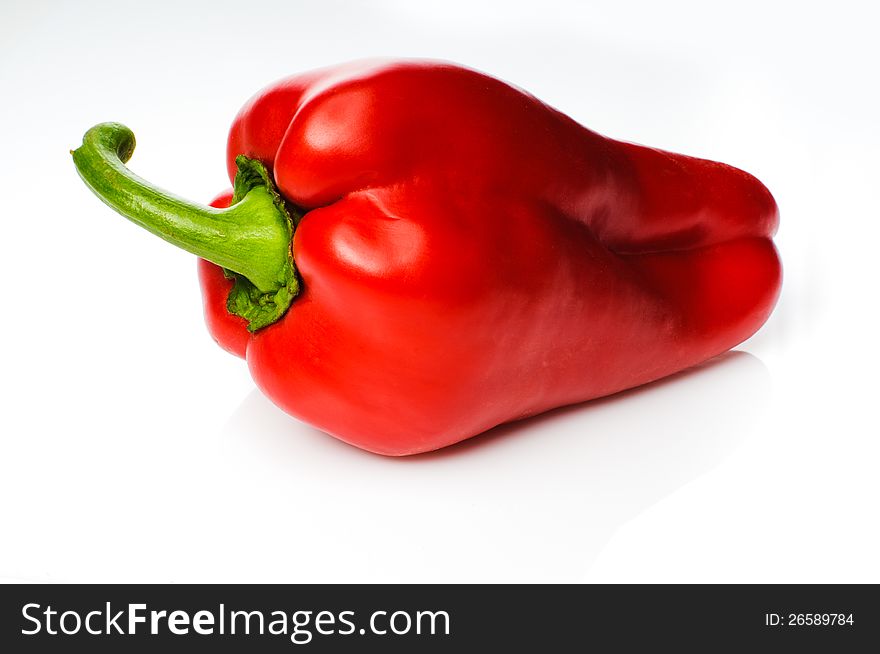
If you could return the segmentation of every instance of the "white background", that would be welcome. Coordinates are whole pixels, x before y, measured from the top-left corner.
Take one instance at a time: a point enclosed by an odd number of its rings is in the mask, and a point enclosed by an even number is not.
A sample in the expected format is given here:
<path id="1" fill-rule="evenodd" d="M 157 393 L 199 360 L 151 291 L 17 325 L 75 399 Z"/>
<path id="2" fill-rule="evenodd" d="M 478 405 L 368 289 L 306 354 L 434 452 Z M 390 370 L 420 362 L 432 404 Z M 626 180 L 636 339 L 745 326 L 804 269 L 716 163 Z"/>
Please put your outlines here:
<path id="1" fill-rule="evenodd" d="M 1 2 L 0 7 L 0 238 L 3 275 L 0 470 L 0 579 L 35 581 L 353 581 L 880 582 L 880 430 L 878 426 L 878 204 L 880 197 L 877 14 L 874 3 L 666 2 L 625 3 L 337 2 Z M 130 164 L 137 173 L 184 196 L 205 201 L 225 187 L 225 130 L 250 94 L 278 77 L 311 68 L 374 55 L 435 57 L 458 61 L 511 81 L 605 135 L 726 162 L 753 172 L 775 193 L 783 216 L 778 241 L 786 272 L 782 299 L 766 327 L 736 352 L 662 383 L 510 426 L 434 455 L 394 461 L 358 451 L 285 416 L 256 391 L 243 362 L 217 349 L 203 326 L 194 259 L 144 232 L 104 207 L 79 181 L 68 154 L 91 124 L 114 119 L 132 127 L 140 143 Z"/>

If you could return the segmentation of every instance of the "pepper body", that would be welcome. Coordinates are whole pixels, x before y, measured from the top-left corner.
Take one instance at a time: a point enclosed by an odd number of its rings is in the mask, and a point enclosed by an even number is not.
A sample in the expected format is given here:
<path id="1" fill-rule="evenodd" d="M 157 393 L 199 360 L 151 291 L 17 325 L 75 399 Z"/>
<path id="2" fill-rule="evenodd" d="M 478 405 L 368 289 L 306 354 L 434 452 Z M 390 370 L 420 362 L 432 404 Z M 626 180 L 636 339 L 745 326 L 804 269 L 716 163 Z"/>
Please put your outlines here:
<path id="1" fill-rule="evenodd" d="M 220 346 L 246 359 L 257 384 L 270 399 L 287 412 L 353 445 L 385 455 L 405 455 L 441 448 L 504 423 L 641 385 L 707 360 L 746 340 L 767 320 L 782 283 L 780 263 L 771 239 L 777 227 L 777 207 L 768 190 L 750 174 L 726 165 L 609 139 L 589 130 L 521 90 L 477 72 L 449 64 L 429 62 L 365 62 L 288 78 L 262 91 L 243 108 L 233 124 L 228 141 L 230 179 L 236 174 L 235 158 L 242 154 L 265 163 L 283 197 L 304 212 L 291 243 L 302 290 L 279 321 L 252 333 L 226 306 L 232 283 L 218 266 L 203 260 L 199 264 L 208 327 Z M 212 206 L 228 206 L 232 195 L 220 195 Z"/>

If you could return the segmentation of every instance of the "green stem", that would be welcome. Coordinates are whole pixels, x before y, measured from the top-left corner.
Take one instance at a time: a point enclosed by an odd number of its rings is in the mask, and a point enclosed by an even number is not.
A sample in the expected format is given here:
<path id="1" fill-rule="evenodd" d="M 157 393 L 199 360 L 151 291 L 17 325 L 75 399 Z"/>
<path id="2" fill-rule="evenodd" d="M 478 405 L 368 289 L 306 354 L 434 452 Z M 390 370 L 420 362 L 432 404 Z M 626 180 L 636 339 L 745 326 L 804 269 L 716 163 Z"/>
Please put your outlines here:
<path id="1" fill-rule="evenodd" d="M 97 196 L 120 214 L 163 239 L 237 274 L 237 284 L 227 303 L 230 311 L 247 318 L 251 332 L 272 323 L 281 317 L 299 290 L 291 249 L 293 226 L 284 202 L 276 190 L 266 169 L 260 162 L 241 156 L 235 161 L 240 168 L 235 180 L 234 204 L 225 209 L 212 208 L 185 200 L 155 186 L 132 173 L 124 164 L 131 156 L 135 146 L 134 134 L 126 127 L 117 123 L 102 123 L 90 129 L 83 138 L 83 145 L 72 153 L 79 175 Z"/>

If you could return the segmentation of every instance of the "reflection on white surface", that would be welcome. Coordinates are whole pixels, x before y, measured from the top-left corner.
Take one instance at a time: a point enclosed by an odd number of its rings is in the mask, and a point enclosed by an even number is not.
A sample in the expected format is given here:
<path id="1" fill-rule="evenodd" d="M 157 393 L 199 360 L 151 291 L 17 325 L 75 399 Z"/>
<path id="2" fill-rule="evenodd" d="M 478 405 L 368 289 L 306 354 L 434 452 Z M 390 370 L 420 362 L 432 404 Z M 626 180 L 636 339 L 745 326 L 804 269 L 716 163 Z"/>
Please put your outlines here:
<path id="1" fill-rule="evenodd" d="M 564 409 L 493 430 L 485 435 L 435 453 L 403 459 L 384 458 L 357 450 L 284 415 L 255 390 L 247 397 L 226 425 L 222 447 L 217 453 L 221 502 L 231 510 L 219 544 L 229 555 L 263 553 L 235 578 L 265 581 L 574 581 L 582 577 L 617 528 L 650 506 L 718 464 L 735 448 L 768 401 L 770 382 L 765 366 L 750 353 L 732 352 L 702 366 L 660 382 L 609 398 Z"/>

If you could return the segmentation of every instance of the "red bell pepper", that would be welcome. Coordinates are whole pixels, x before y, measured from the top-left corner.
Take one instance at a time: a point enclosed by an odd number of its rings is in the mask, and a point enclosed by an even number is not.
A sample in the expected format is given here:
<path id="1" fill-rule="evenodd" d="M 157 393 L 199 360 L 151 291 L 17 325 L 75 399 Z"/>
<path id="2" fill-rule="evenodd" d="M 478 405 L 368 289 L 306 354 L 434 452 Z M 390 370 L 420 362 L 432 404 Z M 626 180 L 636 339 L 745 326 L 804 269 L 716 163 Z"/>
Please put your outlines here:
<path id="1" fill-rule="evenodd" d="M 199 269 L 209 330 L 221 346 L 245 358 L 259 387 L 283 410 L 353 445 L 387 455 L 407 455 L 441 448 L 504 423 L 644 384 L 709 359 L 747 339 L 764 323 L 776 302 L 781 280 L 780 262 L 771 239 L 777 227 L 777 207 L 769 191 L 753 176 L 727 165 L 604 138 L 515 87 L 464 67 L 434 62 L 365 63 L 330 68 L 285 79 L 260 92 L 239 112 L 228 139 L 228 168 L 236 190 L 218 197 L 210 208 L 184 201 L 138 179 L 123 165 L 134 149 L 134 135 L 120 124 L 101 124 L 89 131 L 73 157 L 83 179 L 110 207 L 162 237 L 202 257 Z"/>

